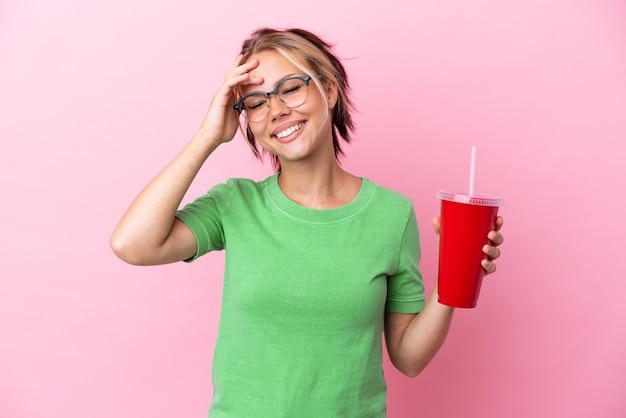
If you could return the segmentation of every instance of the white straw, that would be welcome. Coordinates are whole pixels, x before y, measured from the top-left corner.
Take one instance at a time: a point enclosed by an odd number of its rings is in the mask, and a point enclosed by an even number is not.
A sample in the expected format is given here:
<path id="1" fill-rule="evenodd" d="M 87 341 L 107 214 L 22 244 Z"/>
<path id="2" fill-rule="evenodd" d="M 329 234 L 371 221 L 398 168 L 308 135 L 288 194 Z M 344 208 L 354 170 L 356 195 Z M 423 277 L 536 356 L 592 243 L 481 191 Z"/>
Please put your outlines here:
<path id="1" fill-rule="evenodd" d="M 472 144 L 471 157 L 470 179 L 469 189 L 469 193 L 470 197 L 475 195 L 474 194 L 474 182 L 475 174 L 476 152 L 476 146 Z"/>

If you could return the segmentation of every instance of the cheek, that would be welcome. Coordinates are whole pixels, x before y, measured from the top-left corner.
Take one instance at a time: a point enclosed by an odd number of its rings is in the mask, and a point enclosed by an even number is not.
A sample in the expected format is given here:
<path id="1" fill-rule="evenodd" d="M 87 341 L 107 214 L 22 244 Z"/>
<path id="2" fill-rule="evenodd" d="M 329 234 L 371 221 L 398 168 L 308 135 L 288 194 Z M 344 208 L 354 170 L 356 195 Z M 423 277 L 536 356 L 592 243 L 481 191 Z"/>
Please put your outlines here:
<path id="1" fill-rule="evenodd" d="M 261 147 L 266 148 L 265 145 L 267 142 L 266 134 L 264 128 L 265 125 L 259 126 L 259 124 L 254 124 L 258 126 L 251 127 L 253 126 L 251 124 L 248 128 L 247 135 L 247 137 L 250 138 L 250 133 L 252 134 L 254 139 L 258 145 L 263 146 Z"/>
<path id="2" fill-rule="evenodd" d="M 264 131 L 263 130 L 259 125 L 260 124 L 255 124 L 254 126 L 250 125 L 248 129 L 250 130 L 250 131 L 255 137 L 256 138 L 262 137 Z"/>

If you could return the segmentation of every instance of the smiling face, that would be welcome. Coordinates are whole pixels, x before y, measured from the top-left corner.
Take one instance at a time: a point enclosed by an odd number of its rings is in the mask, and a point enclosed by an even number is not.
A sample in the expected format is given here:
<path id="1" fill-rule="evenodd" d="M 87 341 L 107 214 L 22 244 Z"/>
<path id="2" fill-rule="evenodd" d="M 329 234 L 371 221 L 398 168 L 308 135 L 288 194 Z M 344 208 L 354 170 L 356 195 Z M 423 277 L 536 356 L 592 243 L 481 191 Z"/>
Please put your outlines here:
<path id="1" fill-rule="evenodd" d="M 308 87 L 308 93 L 306 101 L 298 107 L 290 108 L 282 104 L 275 95 L 269 95 L 270 107 L 268 116 L 262 122 L 250 122 L 249 126 L 257 141 L 265 150 L 278 157 L 282 165 L 291 162 L 314 158 L 335 158 L 332 139 L 332 120 L 331 111 L 336 102 L 336 90 L 331 85 L 323 87 L 321 92 L 316 81 L 311 80 Z M 250 56 L 248 60 L 255 59 L 259 61 L 259 65 L 250 71 L 250 75 L 263 78 L 263 83 L 259 85 L 251 85 L 242 87 L 240 93 L 243 96 L 255 91 L 267 92 L 273 90 L 279 82 L 289 76 L 298 76 L 315 75 L 307 73 L 274 50 L 264 50 Z"/>

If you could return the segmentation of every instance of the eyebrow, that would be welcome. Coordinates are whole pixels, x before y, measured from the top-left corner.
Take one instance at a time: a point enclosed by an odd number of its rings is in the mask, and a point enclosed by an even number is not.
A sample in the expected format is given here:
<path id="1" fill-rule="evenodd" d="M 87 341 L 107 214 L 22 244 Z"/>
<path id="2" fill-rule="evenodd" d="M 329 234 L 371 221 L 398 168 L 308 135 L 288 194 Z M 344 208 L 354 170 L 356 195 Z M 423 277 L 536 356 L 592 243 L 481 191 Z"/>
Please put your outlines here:
<path id="1" fill-rule="evenodd" d="M 283 81 L 289 78 L 294 76 L 298 76 L 298 74 L 296 73 L 291 73 L 284 76 L 280 79 L 274 84 L 274 88 Z"/>

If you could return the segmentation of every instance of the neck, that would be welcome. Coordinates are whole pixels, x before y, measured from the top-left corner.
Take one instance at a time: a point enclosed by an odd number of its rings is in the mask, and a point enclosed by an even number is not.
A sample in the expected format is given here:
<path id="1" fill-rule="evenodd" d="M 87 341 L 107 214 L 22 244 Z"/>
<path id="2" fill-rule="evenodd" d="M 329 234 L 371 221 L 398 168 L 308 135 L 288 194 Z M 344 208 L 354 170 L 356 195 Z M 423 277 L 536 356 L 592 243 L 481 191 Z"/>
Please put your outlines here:
<path id="1" fill-rule="evenodd" d="M 361 179 L 343 170 L 333 156 L 332 160 L 304 162 L 281 163 L 281 170 L 278 180 L 279 185 L 284 194 L 291 200 L 303 206 L 316 209 L 328 209 L 345 205 L 355 198 L 361 188 Z"/>

